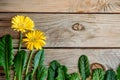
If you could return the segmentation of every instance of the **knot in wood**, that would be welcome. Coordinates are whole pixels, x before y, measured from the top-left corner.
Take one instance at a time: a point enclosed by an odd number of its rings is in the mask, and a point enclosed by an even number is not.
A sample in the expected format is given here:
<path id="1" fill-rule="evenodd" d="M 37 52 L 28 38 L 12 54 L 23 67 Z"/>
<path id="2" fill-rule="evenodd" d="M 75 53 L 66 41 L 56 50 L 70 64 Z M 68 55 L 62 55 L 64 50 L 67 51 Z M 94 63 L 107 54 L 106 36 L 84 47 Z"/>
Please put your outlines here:
<path id="1" fill-rule="evenodd" d="M 80 31 L 85 29 L 83 25 L 78 23 L 76 23 L 72 25 L 72 29 L 76 31 Z"/>
<path id="2" fill-rule="evenodd" d="M 102 68 L 100 69 L 106 70 L 104 66 L 102 64 L 98 63 L 94 63 L 92 64 L 91 65 L 91 70 L 97 69 L 98 68 Z"/>

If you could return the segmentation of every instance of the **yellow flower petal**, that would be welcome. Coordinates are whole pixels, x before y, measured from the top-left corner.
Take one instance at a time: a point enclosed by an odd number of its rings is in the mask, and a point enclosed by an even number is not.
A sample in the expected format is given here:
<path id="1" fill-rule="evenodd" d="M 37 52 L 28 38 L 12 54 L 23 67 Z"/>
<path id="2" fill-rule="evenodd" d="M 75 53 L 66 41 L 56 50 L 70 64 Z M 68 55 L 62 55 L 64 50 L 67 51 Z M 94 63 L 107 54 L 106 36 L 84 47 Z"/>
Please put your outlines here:
<path id="1" fill-rule="evenodd" d="M 33 30 L 34 26 L 34 22 L 28 17 L 20 15 L 16 15 L 18 16 L 13 17 L 11 22 L 12 24 L 11 28 L 13 28 L 13 30 L 18 31 L 19 33 L 19 31 L 23 33 L 24 32 L 26 32 L 26 30 Z"/>
<path id="2" fill-rule="evenodd" d="M 42 49 L 42 47 L 46 45 L 46 41 L 45 43 L 46 37 L 43 32 L 36 30 L 34 31 L 32 31 L 26 34 L 25 35 L 26 38 L 23 39 L 23 43 L 24 41 L 27 47 L 27 49 L 31 50 L 35 49 L 39 50 L 37 49 Z"/>

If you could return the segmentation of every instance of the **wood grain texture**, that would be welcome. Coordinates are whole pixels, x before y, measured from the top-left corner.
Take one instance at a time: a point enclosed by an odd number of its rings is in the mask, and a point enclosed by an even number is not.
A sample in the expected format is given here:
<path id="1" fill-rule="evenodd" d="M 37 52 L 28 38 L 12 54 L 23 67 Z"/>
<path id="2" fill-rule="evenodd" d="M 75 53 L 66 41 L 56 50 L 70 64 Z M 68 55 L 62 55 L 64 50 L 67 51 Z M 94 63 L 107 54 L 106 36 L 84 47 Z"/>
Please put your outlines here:
<path id="1" fill-rule="evenodd" d="M 120 47 L 120 22 L 119 24 L 120 19 L 120 15 L 118 14 L 81 14 L 44 14 L 22 13 L 0 13 L 0 36 L 4 35 L 5 34 L 11 34 L 15 40 L 14 39 L 14 44 L 15 46 L 18 42 L 18 40 L 17 40 L 19 36 L 17 32 L 13 31 L 12 30 L 10 27 L 11 26 L 10 22 L 10 18 L 18 14 L 26 15 L 32 18 L 35 22 L 36 26 L 35 28 L 41 30 L 45 32 L 47 37 L 47 43 L 46 47 Z M 7 26 L 4 26 L 5 25 Z"/>
<path id="2" fill-rule="evenodd" d="M 45 64 L 48 65 L 49 65 L 49 63 L 53 60 L 58 60 L 62 65 L 66 65 L 68 68 L 68 72 L 70 73 L 74 72 L 78 72 L 77 64 L 78 62 L 79 57 L 84 54 L 85 55 L 87 55 L 90 61 L 90 64 L 95 63 L 100 63 L 105 66 L 106 70 L 112 68 L 115 70 L 116 68 L 120 63 L 120 50 L 118 49 L 45 49 Z M 5 77 L 1 75 L 0 76 L 0 80 L 4 80 Z M 1 69 L 0 74 L 3 74 L 3 70 L 2 71 Z M 13 71 L 10 73 L 13 74 Z"/>
<path id="3" fill-rule="evenodd" d="M 26 0 L 11 0 L 13 1 L 9 0 L 0 0 L 0 12 L 77 12 L 84 13 L 89 12 L 93 12 L 97 13 L 96 12 L 100 13 L 101 12 L 120 13 L 120 0 L 30 0 L 32 1 Z"/>
<path id="4" fill-rule="evenodd" d="M 49 62 L 53 60 L 57 60 L 62 64 L 67 66 L 69 70 L 69 73 L 76 71 L 76 72 L 78 71 L 77 68 L 77 63 L 80 56 L 84 54 L 85 55 L 87 55 L 90 61 L 90 65 L 92 63 L 100 63 L 105 66 L 106 69 L 110 69 L 111 68 L 116 69 L 116 68 L 120 63 L 120 50 L 118 49 L 47 49 L 45 50 L 46 56 L 45 55 L 46 59 L 45 61 L 46 65 L 49 64 Z"/>

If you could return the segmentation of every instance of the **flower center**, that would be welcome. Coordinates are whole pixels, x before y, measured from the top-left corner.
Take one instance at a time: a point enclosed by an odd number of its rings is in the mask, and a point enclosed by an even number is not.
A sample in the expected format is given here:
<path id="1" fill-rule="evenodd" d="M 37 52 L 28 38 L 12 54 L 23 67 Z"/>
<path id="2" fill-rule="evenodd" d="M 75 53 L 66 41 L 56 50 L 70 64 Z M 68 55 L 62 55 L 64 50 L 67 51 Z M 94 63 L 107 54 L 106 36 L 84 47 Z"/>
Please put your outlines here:
<path id="1" fill-rule="evenodd" d="M 31 39 L 32 42 L 36 42 L 36 39 L 34 38 Z"/>
<path id="2" fill-rule="evenodd" d="M 17 25 L 21 26 L 19 27 L 24 27 L 24 24 L 22 23 Z"/>

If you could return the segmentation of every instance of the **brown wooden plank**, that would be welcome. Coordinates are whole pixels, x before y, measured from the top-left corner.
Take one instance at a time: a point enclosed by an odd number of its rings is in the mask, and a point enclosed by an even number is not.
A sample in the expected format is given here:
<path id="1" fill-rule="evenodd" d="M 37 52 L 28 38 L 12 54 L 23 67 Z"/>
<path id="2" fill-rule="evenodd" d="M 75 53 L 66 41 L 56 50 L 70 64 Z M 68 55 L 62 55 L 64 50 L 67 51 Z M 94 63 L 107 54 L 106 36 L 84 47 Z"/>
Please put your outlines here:
<path id="1" fill-rule="evenodd" d="M 21 13 L 0 13 L 0 37 L 1 36 L 5 34 L 11 34 L 15 40 L 16 39 L 19 37 L 17 32 L 13 31 L 12 30 L 10 27 L 10 18 L 16 15 L 17 14 L 21 14 L 29 16 L 35 21 L 36 27 L 34 28 L 39 29 L 45 32 L 47 37 L 47 43 L 46 47 L 120 47 L 120 22 L 119 24 L 120 19 L 120 15 L 118 14 L 37 14 L 27 13 L 29 14 Z M 18 41 L 19 40 L 14 41 L 14 45 L 15 45 L 19 42 Z M 2 21 L 6 22 L 5 23 L 1 22 Z M 5 25 L 7 26 L 2 26 Z"/>
<path id="2" fill-rule="evenodd" d="M 76 72 L 78 71 L 77 66 L 78 60 L 80 56 L 84 54 L 85 55 L 87 55 L 90 61 L 90 65 L 92 63 L 100 63 L 105 66 L 106 69 L 110 69 L 111 68 L 116 69 L 116 68 L 120 63 L 120 50 L 118 49 L 46 49 L 45 52 L 46 56 L 45 60 L 46 59 L 45 61 L 46 65 L 50 63 L 49 62 L 53 60 L 57 60 L 62 64 L 67 66 L 68 68 L 70 73 L 72 72 Z"/>
<path id="3" fill-rule="evenodd" d="M 82 12 L 80 13 L 85 12 L 102 12 L 119 13 L 120 11 L 120 1 L 118 0 L 30 0 L 32 1 L 26 0 L 11 0 L 13 1 L 7 0 L 1 0 L 0 3 L 0 12 Z"/>
<path id="4" fill-rule="evenodd" d="M 49 63 L 53 60 L 58 60 L 62 65 L 66 65 L 68 68 L 68 72 L 70 73 L 74 72 L 78 72 L 77 64 L 78 62 L 79 57 L 84 54 L 85 55 L 87 55 L 90 61 L 90 64 L 95 63 L 100 63 L 107 69 L 105 70 L 110 69 L 111 69 L 111 68 L 115 70 L 116 68 L 120 63 L 120 50 L 118 49 L 45 49 L 45 64 L 48 65 L 49 65 Z M 5 77 L 4 76 L 0 76 L 0 80 L 3 80 L 1 79 Z M 4 72 L 2 71 L 0 71 L 0 74 Z M 16 50 L 15 51 L 16 53 Z M 12 73 L 13 75 L 13 72 Z"/>

